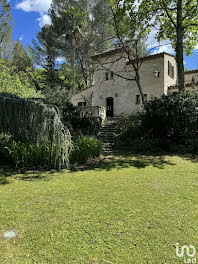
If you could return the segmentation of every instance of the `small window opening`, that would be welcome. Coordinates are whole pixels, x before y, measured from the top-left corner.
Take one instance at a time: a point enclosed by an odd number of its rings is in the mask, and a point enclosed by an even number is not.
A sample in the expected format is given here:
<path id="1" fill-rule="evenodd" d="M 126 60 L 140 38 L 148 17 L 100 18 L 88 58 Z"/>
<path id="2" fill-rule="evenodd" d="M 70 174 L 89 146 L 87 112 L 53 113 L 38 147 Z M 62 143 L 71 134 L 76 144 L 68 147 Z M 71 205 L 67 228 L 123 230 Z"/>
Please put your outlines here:
<path id="1" fill-rule="evenodd" d="M 136 104 L 140 104 L 140 95 L 136 95 Z"/>
<path id="2" fill-rule="evenodd" d="M 109 79 L 108 72 L 106 72 L 105 75 L 105 80 L 107 81 Z"/>

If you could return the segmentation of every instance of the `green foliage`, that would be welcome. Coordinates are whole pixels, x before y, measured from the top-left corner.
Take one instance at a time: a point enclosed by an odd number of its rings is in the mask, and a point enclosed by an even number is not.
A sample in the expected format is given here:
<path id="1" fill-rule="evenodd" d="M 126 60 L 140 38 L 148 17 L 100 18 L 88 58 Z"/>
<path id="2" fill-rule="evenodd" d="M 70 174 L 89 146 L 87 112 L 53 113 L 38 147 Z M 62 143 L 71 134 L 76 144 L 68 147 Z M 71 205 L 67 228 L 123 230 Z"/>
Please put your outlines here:
<path id="1" fill-rule="evenodd" d="M 123 44 L 125 47 L 129 46 L 133 48 L 137 52 L 137 56 L 143 56 L 148 53 L 146 43 L 147 36 L 150 31 L 148 24 L 147 18 L 142 13 L 136 0 L 132 0 L 130 1 L 110 0 L 111 5 L 113 14 L 112 26 L 113 26 L 117 36 L 119 45 L 123 48 Z"/>
<path id="2" fill-rule="evenodd" d="M 136 114 L 130 115 L 123 115 L 120 117 L 119 118 L 115 128 L 115 135 L 114 135 L 117 141 L 121 140 L 125 140 L 128 138 L 133 138 L 133 139 L 137 137 L 137 134 L 139 137 L 143 136 L 143 133 L 141 123 L 142 114 L 140 113 Z"/>
<path id="3" fill-rule="evenodd" d="M 74 134 L 80 134 L 78 133 L 85 135 L 96 135 L 100 126 L 100 124 L 97 120 L 97 118 L 89 114 L 84 113 L 82 114 L 79 108 L 74 106 L 71 103 L 67 102 L 62 109 L 62 115 L 63 123 L 69 128 L 73 135 Z"/>
<path id="4" fill-rule="evenodd" d="M 56 163 L 56 151 L 54 151 L 53 152 L 52 158 L 50 160 L 50 142 L 46 143 L 38 144 L 33 144 L 18 142 L 18 143 L 12 140 L 8 140 L 2 139 L 0 141 L 0 154 L 3 162 L 7 162 L 12 164 L 16 167 L 19 168 L 23 167 L 36 168 L 38 169 L 38 167 L 48 169 L 50 164 L 51 169 L 52 168 L 56 168 L 57 164 Z M 56 146 L 54 146 L 54 150 L 55 150 Z"/>
<path id="5" fill-rule="evenodd" d="M 99 0 L 89 1 L 87 0 L 83 1 L 53 0 L 49 14 L 53 23 L 49 27 L 52 32 L 49 36 L 51 40 L 49 47 L 55 47 L 58 52 L 58 56 L 64 57 L 69 65 L 72 65 L 73 71 L 73 75 L 76 75 L 75 68 L 80 72 L 81 77 L 84 81 L 84 84 L 86 88 L 92 83 L 92 75 L 93 71 L 90 58 L 91 55 L 96 52 L 100 52 L 109 46 L 113 38 L 109 40 L 113 30 L 110 24 L 111 16 L 111 12 L 109 7 L 109 3 L 107 0 L 97 1 Z M 48 36 L 40 35 L 43 42 L 47 42 Z M 76 77 L 72 77 L 75 83 Z"/>
<path id="6" fill-rule="evenodd" d="M 9 61 L 9 65 L 11 66 L 15 66 L 17 71 L 21 71 L 26 72 L 27 69 L 32 68 L 33 68 L 32 60 L 31 59 L 28 55 L 22 44 L 21 45 L 20 41 L 16 41 L 14 44 L 11 56 L 11 60 Z"/>
<path id="7" fill-rule="evenodd" d="M 71 146 L 71 139 L 70 135 L 69 130 L 65 128 L 60 119 L 59 111 L 57 107 L 50 105 L 44 104 L 41 100 L 35 99 L 23 99 L 12 95 L 6 94 L 2 94 L 0 97 L 0 133 L 10 134 L 16 143 L 16 148 L 14 148 L 15 144 L 12 145 L 11 154 L 13 150 L 17 157 L 23 154 L 23 147 L 24 149 L 24 155 L 28 155 L 28 151 L 32 148 L 34 153 L 40 148 L 39 152 L 43 152 L 43 143 L 45 146 L 46 142 L 50 142 L 50 144 L 47 143 L 50 147 L 50 169 L 53 164 L 53 155 L 55 155 L 55 167 L 58 169 L 64 168 L 68 166 L 68 156 Z M 29 155 L 27 159 L 29 161 Z M 22 158 L 25 160 L 27 158 Z"/>
<path id="8" fill-rule="evenodd" d="M 140 4 L 143 15 L 150 20 L 155 17 L 156 21 L 155 20 L 155 25 L 159 25 L 159 29 L 156 36 L 159 41 L 169 39 L 173 47 L 176 49 L 177 37 L 177 28 L 178 24 L 177 17 L 178 10 L 177 9 L 179 5 L 178 3 L 181 2 L 182 14 L 182 23 L 183 39 L 184 51 L 186 51 L 187 55 L 191 54 L 197 43 L 198 14 L 198 8 L 197 1 L 195 0 L 190 1 L 188 0 L 176 1 L 178 0 L 169 0 L 165 1 L 161 0 L 143 0 Z M 130 2 L 129 0 L 125 2 Z"/>
<path id="9" fill-rule="evenodd" d="M 28 49 L 31 57 L 33 61 L 37 66 L 41 66 L 46 70 L 44 71 L 43 72 L 43 76 L 42 80 L 46 87 L 50 87 L 50 89 L 53 89 L 56 84 L 58 79 L 57 74 L 57 72 L 55 68 L 55 62 L 56 58 L 58 55 L 56 47 L 54 46 L 56 41 L 57 35 L 54 33 L 49 25 L 46 25 L 42 27 L 41 32 L 38 33 L 37 36 L 38 41 L 37 41 L 33 39 L 33 46 L 32 48 L 29 44 Z"/>
<path id="10" fill-rule="evenodd" d="M 197 153 L 198 145 L 198 99 L 197 95 L 187 94 L 179 94 L 177 95 L 164 96 L 152 100 L 145 104 L 145 109 L 144 113 L 138 115 L 124 116 L 119 120 L 116 130 L 116 136 L 118 139 L 120 145 L 130 148 L 134 152 L 145 152 L 156 153 L 162 151 L 166 151 L 178 153 Z"/>
<path id="11" fill-rule="evenodd" d="M 147 103 L 145 107 L 145 113 L 142 119 L 142 125 L 148 136 L 153 138 L 166 138 L 178 143 L 186 143 L 189 139 L 193 139 L 198 138 L 198 97 L 190 94 L 178 94 L 180 95 L 164 96 L 158 99 L 154 99 Z"/>
<path id="12" fill-rule="evenodd" d="M 70 163 L 78 163 L 76 164 L 85 163 L 88 159 L 93 158 L 94 158 L 100 155 L 102 151 L 103 146 L 102 142 L 97 139 L 93 137 L 91 137 L 81 136 L 83 137 L 79 137 L 73 140 L 73 147 L 69 157 L 70 161 Z"/>
<path id="13" fill-rule="evenodd" d="M 11 8 L 7 0 L 0 0 L 0 58 L 4 58 L 8 56 L 6 56 L 7 47 L 8 47 L 11 40 L 12 26 L 12 18 L 10 12 L 11 14 Z"/>
<path id="14" fill-rule="evenodd" d="M 30 81 L 30 76 L 28 70 L 28 68 L 26 72 L 21 71 L 17 72 L 15 67 L 8 67 L 5 62 L 4 60 L 0 59 L 0 93 L 3 92 L 11 93 L 20 97 L 26 98 L 35 97 L 41 97 L 41 93 L 40 92 L 36 92 L 35 87 Z"/>

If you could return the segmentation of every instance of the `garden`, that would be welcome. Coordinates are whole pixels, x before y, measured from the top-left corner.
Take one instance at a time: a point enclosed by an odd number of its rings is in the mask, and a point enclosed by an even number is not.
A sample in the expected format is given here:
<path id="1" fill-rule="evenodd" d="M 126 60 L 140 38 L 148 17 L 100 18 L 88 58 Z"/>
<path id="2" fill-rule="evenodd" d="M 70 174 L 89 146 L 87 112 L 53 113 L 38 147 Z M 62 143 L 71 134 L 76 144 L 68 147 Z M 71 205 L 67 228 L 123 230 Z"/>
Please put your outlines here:
<path id="1" fill-rule="evenodd" d="M 147 0 L 137 1 L 112 1 L 103 0 L 83 1 L 55 0 L 49 1 L 49 10 L 40 11 L 39 7 L 42 1 L 18 1 L 12 10 L 14 1 L 0 0 L 0 264 L 34 264 L 113 264 L 196 263 L 197 259 L 191 250 L 198 249 L 197 221 L 198 217 L 198 96 L 195 91 L 196 81 L 192 81 L 192 90 L 185 91 L 183 54 L 190 55 L 197 46 L 197 31 L 198 11 L 196 1 L 162 1 L 153 1 Z M 116 118 L 113 126 L 104 129 L 101 137 L 104 141 L 104 133 L 109 130 L 111 139 L 114 143 L 111 155 L 104 155 L 105 143 L 98 139 L 103 119 L 80 109 L 92 106 L 93 92 L 89 98 L 83 98 L 78 108 L 71 103 L 72 96 L 91 87 L 94 83 L 94 71 L 98 71 L 91 59 L 91 55 L 117 49 L 124 51 L 125 66 L 118 72 L 110 71 L 109 65 L 101 65 L 106 80 L 112 83 L 119 78 L 124 78 L 130 86 L 132 82 L 136 84 L 138 89 L 137 101 L 140 111 L 129 115 L 124 114 Z M 158 42 L 167 40 L 173 49 L 176 54 L 177 74 L 177 93 L 155 97 L 145 94 L 139 72 L 144 59 L 151 51 L 158 52 L 163 45 L 152 47 L 150 51 L 147 45 L 147 36 L 159 27 L 155 37 Z M 13 41 L 12 35 L 13 23 L 12 14 L 23 9 L 29 13 L 31 8 L 41 16 L 33 19 L 41 25 L 30 45 L 23 47 L 28 43 L 22 36 Z M 155 64 L 154 81 L 163 76 Z M 171 74 L 170 78 L 174 79 L 174 68 L 168 64 Z M 107 109 L 112 115 L 114 109 Z M 115 102 L 119 94 L 115 93 Z M 103 99 L 103 95 L 99 95 L 99 100 Z"/>

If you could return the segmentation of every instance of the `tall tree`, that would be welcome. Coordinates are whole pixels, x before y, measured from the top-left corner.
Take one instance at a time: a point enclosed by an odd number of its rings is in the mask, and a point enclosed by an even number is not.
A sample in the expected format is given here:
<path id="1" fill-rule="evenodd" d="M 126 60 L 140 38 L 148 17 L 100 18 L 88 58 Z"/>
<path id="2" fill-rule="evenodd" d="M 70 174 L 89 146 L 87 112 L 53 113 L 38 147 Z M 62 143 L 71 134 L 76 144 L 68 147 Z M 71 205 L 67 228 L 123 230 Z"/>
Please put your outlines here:
<path id="1" fill-rule="evenodd" d="M 58 9 L 57 13 L 55 10 L 51 10 L 52 26 L 53 31 L 56 32 L 56 33 L 58 37 L 57 41 L 58 47 L 61 47 L 66 56 L 71 54 L 71 57 L 70 57 L 72 65 L 73 83 L 73 95 L 75 92 L 75 67 L 76 53 L 76 49 L 79 45 L 81 39 L 83 35 L 81 28 L 82 28 L 85 21 L 86 13 L 81 11 L 80 10 L 78 6 L 68 6 L 68 8 L 66 9 Z"/>
<path id="2" fill-rule="evenodd" d="M 58 0 L 53 0 L 51 9 L 50 14 L 52 22 L 52 26 L 55 32 L 59 34 L 60 38 L 58 38 L 57 45 L 59 48 L 60 52 L 66 59 L 66 61 L 72 62 L 74 58 L 74 52 L 75 54 L 75 65 L 77 65 L 81 68 L 82 74 L 86 87 L 87 87 L 91 84 L 92 70 L 90 56 L 96 52 L 100 52 L 109 45 L 108 38 L 109 40 L 112 29 L 110 23 L 111 17 L 111 13 L 109 8 L 109 4 L 108 0 L 86 0 L 80 1 Z M 74 35 L 76 34 L 77 32 L 78 38 L 80 34 L 80 41 L 75 41 L 75 45 L 72 45 L 72 39 L 75 40 Z M 62 24 L 64 26 L 59 26 Z M 62 43 L 60 46 L 60 41 Z M 112 41 L 112 35 L 111 38 Z M 75 77 L 74 80 L 75 83 Z"/>
<path id="3" fill-rule="evenodd" d="M 10 5 L 8 4 L 7 0 L 0 0 L 0 58 L 3 58 L 6 53 L 6 47 L 8 47 L 11 40 L 12 28 L 12 18 L 10 13 L 11 9 Z"/>
<path id="4" fill-rule="evenodd" d="M 50 87 L 52 90 L 54 87 L 56 82 L 56 78 L 55 61 L 58 54 L 57 50 L 54 44 L 56 40 L 56 34 L 54 33 L 49 25 L 45 25 L 37 35 L 37 40 L 39 41 L 33 40 L 33 47 L 29 46 L 28 45 L 29 52 L 31 55 L 32 59 L 35 64 L 40 66 L 44 68 L 45 70 L 45 85 Z"/>
<path id="5" fill-rule="evenodd" d="M 142 12 L 146 18 L 150 20 L 155 18 L 156 26 L 158 29 L 157 38 L 159 41 L 169 39 L 176 52 L 179 91 L 184 91 L 184 72 L 183 53 L 186 52 L 188 56 L 195 47 L 198 42 L 198 37 L 197 33 L 198 27 L 198 5 L 196 0 L 143 0 L 140 5 Z M 127 5 L 131 2 L 131 0 L 127 0 L 123 2 Z"/>
<path id="6" fill-rule="evenodd" d="M 8 63 L 14 66 L 15 66 L 18 71 L 23 71 L 25 72 L 28 67 L 31 68 L 33 67 L 33 64 L 31 59 L 28 55 L 25 49 L 21 43 L 19 42 L 21 41 L 16 41 L 13 45 L 13 49 L 11 55 L 11 59 Z"/>

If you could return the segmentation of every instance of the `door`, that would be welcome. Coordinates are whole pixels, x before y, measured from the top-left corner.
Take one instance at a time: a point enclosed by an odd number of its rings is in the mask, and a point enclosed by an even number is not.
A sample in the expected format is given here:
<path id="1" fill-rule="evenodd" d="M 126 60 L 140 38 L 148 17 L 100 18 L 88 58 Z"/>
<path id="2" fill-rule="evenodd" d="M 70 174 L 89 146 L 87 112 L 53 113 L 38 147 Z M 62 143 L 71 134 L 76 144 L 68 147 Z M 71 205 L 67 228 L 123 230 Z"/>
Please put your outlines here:
<path id="1" fill-rule="evenodd" d="M 111 97 L 107 98 L 106 99 L 106 113 L 107 117 L 113 117 L 113 98 Z"/>

